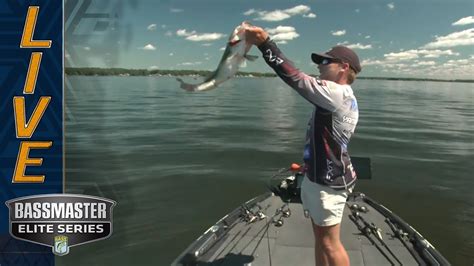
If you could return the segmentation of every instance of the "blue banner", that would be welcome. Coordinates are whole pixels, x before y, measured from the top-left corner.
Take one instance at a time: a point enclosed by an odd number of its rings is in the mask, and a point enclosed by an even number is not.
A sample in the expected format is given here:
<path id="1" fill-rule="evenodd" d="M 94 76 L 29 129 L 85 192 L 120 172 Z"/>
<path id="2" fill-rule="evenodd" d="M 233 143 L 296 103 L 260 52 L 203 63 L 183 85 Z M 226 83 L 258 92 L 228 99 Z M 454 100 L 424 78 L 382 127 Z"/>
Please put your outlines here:
<path id="1" fill-rule="evenodd" d="M 63 132 L 63 2 L 59 0 L 28 1 L 0 0 L 0 165 L 0 265 L 54 265 L 54 258 L 51 248 L 14 239 L 9 234 L 8 208 L 4 203 L 11 199 L 31 195 L 55 193 L 63 193 L 64 157 Z"/>

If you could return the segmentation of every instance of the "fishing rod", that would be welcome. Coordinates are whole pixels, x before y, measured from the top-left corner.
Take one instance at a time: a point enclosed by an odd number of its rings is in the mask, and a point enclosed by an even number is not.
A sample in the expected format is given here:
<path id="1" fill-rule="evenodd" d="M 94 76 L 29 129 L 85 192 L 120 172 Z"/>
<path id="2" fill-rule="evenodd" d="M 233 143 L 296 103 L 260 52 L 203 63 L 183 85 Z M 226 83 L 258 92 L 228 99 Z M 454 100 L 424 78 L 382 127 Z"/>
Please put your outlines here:
<path id="1" fill-rule="evenodd" d="M 439 254 L 431 244 L 421 235 L 404 221 L 399 217 L 383 206 L 377 203 L 369 197 L 361 193 L 359 196 L 368 204 L 375 209 L 380 212 L 383 216 L 388 217 L 392 221 L 404 232 L 408 234 L 409 241 L 413 244 L 413 248 L 417 251 L 420 257 L 424 260 L 426 264 L 431 265 L 451 265 L 443 256 Z"/>
<path id="2" fill-rule="evenodd" d="M 404 265 L 402 263 L 392 251 L 385 242 L 382 237 L 381 233 L 381 229 L 377 227 L 374 223 L 368 223 L 366 219 L 357 212 L 356 211 L 356 216 L 363 222 L 366 228 L 369 228 L 379 241 L 395 259 L 400 265 Z"/>
<path id="3" fill-rule="evenodd" d="M 272 265 L 272 261 L 270 249 L 269 236 L 268 230 L 271 223 L 278 227 L 283 225 L 282 217 L 287 218 L 292 214 L 289 208 L 289 204 L 285 203 L 279 208 L 277 208 L 274 215 L 270 217 L 261 212 L 261 206 L 257 204 L 258 210 L 255 212 L 251 210 L 244 204 L 242 205 L 243 219 L 248 223 L 252 223 L 258 220 L 266 219 L 266 223 L 264 225 L 248 243 L 241 249 L 240 254 L 242 254 L 243 250 L 249 246 L 255 238 L 260 237 L 260 238 L 249 256 L 253 256 L 263 239 L 266 233 L 267 237 L 267 242 L 268 250 L 270 265 Z M 247 231 L 241 236 L 241 240 L 244 237 L 250 229 L 250 226 Z M 280 218 L 277 220 L 273 219 L 280 214 Z M 238 244 L 236 243 L 231 250 Z M 287 210 L 283 209 L 287 206 Z M 260 236 L 262 232 L 264 233 Z"/>
<path id="4" fill-rule="evenodd" d="M 389 262 L 392 266 L 396 265 L 395 264 L 386 253 L 375 240 L 371 236 L 373 233 L 370 228 L 365 225 L 360 223 L 359 221 L 361 221 L 359 212 L 352 211 L 352 213 L 349 217 L 355 224 L 357 227 L 369 240 L 382 254 Z"/>
<path id="5" fill-rule="evenodd" d="M 416 260 L 418 264 L 423 266 L 428 264 L 421 258 L 417 251 L 413 248 L 413 246 L 406 243 L 407 241 L 408 233 L 407 233 L 402 230 L 398 228 L 396 228 L 396 225 L 388 218 L 386 218 L 385 221 L 391 229 L 396 237 L 400 240 L 414 258 Z"/>
<path id="6" fill-rule="evenodd" d="M 265 234 L 267 235 L 267 243 L 268 251 L 270 266 L 272 265 L 272 257 L 270 247 L 270 239 L 268 230 L 272 221 L 275 226 L 279 227 L 283 225 L 283 221 L 282 218 L 286 218 L 290 217 L 291 213 L 289 206 L 289 203 L 285 203 L 284 205 L 279 208 L 276 209 L 275 213 L 272 217 L 264 216 L 265 219 L 267 219 L 266 223 L 262 229 L 265 228 L 265 230 L 255 247 L 251 254 L 253 256 L 261 242 L 262 241 Z M 280 214 L 280 218 L 279 219 L 275 221 L 275 217 Z M 287 210 L 284 210 L 285 205 L 287 208 Z M 261 231 L 261 230 L 256 234 L 259 235 Z"/>
<path id="7" fill-rule="evenodd" d="M 267 221 L 263 226 L 255 235 L 249 242 L 248 244 L 243 247 L 240 253 L 256 238 L 261 237 L 252 253 L 253 254 L 263 238 L 263 237 L 269 228 L 271 223 L 278 227 L 282 226 L 283 222 L 282 218 L 288 218 L 291 214 L 288 203 L 284 203 L 282 206 L 276 209 L 275 214 L 269 217 L 262 213 L 260 210 L 254 213 L 250 210 L 242 210 L 250 215 L 247 217 L 243 217 L 244 221 L 251 223 L 258 221 L 256 220 L 261 220 L 266 219 Z M 275 219 L 279 214 L 280 216 L 278 220 Z M 260 236 L 260 235 L 263 230 L 263 234 Z M 284 210 L 286 206 L 287 210 Z M 241 236 L 243 237 L 245 235 L 245 234 Z"/>
<path id="8" fill-rule="evenodd" d="M 253 223 L 257 221 L 265 219 L 267 217 L 262 211 L 262 209 L 267 210 L 271 205 L 267 205 L 264 209 L 257 203 L 252 203 L 253 206 L 249 208 L 248 202 L 241 205 L 239 209 L 239 215 L 238 213 L 239 218 L 246 222 L 248 224 Z M 217 256 L 218 257 L 226 250 L 230 243 L 235 242 L 233 246 L 226 252 L 232 251 L 240 242 L 247 234 L 253 227 L 248 227 L 242 235 L 242 230 L 238 231 L 234 236 L 232 240 L 221 250 Z M 265 224 L 250 241 L 250 242 L 245 245 L 240 252 L 241 253 L 255 238 L 259 236 L 262 231 L 264 230 L 266 225 Z M 255 206 L 258 207 L 256 211 L 253 210 Z M 241 238 L 239 240 L 235 241 L 238 236 Z M 281 208 L 285 205 L 282 206 Z"/>

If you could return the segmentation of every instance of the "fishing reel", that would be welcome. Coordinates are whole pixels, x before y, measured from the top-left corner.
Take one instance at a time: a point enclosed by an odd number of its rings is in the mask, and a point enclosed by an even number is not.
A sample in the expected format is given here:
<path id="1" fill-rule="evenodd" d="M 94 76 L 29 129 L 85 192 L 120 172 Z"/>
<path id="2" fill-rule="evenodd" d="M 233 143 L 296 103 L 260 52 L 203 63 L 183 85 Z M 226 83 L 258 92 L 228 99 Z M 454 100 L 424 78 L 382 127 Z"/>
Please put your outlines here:
<path id="1" fill-rule="evenodd" d="M 284 202 L 290 202 L 288 201 L 296 202 L 300 202 L 300 192 L 301 184 L 303 180 L 304 176 L 303 171 L 303 167 L 295 163 L 293 163 L 290 168 L 286 168 L 282 169 L 269 180 L 271 181 L 276 180 L 280 181 L 275 184 L 269 186 L 271 191 L 276 195 L 281 197 Z"/>
<path id="2" fill-rule="evenodd" d="M 362 205 L 354 204 L 350 205 L 349 204 L 349 208 L 354 212 L 359 213 L 357 212 L 367 213 L 369 211 L 367 207 Z"/>
<path id="3" fill-rule="evenodd" d="M 266 216 L 261 210 L 261 206 L 257 205 L 256 205 L 258 209 L 257 210 L 253 210 L 249 209 L 246 205 L 242 205 L 242 209 L 241 216 L 245 222 L 246 221 L 248 223 L 253 223 L 253 222 L 262 220 L 266 218 Z"/>
<path id="4" fill-rule="evenodd" d="M 283 226 L 284 222 L 283 218 L 289 218 L 291 215 L 291 211 L 288 205 L 284 205 L 288 208 L 283 210 L 284 206 L 280 208 L 277 209 L 274 216 L 272 220 L 272 222 L 276 227 L 280 227 Z M 280 214 L 280 215 L 277 219 L 276 216 Z"/>

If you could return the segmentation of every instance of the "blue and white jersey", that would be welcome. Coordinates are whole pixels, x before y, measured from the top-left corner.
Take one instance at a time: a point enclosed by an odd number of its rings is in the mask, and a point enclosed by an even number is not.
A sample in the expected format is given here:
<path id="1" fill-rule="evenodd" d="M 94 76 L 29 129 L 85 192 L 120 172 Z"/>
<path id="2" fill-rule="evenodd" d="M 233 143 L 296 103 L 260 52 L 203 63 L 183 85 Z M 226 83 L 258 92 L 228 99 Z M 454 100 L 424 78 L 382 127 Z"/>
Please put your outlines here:
<path id="1" fill-rule="evenodd" d="M 329 186 L 336 189 L 347 189 L 356 181 L 356 174 L 353 169 L 348 151 L 348 145 L 357 125 L 359 115 L 357 102 L 350 85 L 343 85 L 330 81 L 319 79 L 308 75 L 296 68 L 281 52 L 273 41 L 268 40 L 259 47 L 267 64 L 272 67 L 278 76 L 307 100 L 315 106 L 314 110 L 308 125 L 305 148 L 303 157 L 307 168 L 306 174 L 311 181 Z"/>

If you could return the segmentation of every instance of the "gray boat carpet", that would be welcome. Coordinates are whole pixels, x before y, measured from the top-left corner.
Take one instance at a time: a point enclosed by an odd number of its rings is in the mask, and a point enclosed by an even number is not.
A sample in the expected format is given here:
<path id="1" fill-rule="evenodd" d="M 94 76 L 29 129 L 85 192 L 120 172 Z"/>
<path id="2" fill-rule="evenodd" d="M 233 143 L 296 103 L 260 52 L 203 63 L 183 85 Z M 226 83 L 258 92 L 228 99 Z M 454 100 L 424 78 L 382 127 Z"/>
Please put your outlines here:
<path id="1" fill-rule="evenodd" d="M 234 225 L 228 234 L 214 247 L 210 250 L 206 257 L 206 261 L 201 261 L 200 265 L 257 265 L 287 266 L 296 265 L 300 266 L 309 265 L 314 266 L 314 240 L 310 219 L 305 217 L 301 203 L 291 203 L 286 206 L 279 197 L 273 196 L 259 203 L 260 207 L 266 218 L 249 223 L 243 220 Z M 351 265 L 355 266 L 359 265 L 363 266 L 368 265 L 378 266 L 391 265 L 378 249 L 360 231 L 349 218 L 350 210 L 346 205 L 343 221 L 341 225 L 341 238 L 350 258 Z M 383 217 L 368 205 L 364 204 L 369 211 L 364 216 L 369 223 L 373 222 L 380 228 L 383 239 L 391 251 L 396 255 L 403 265 L 418 265 L 417 263 L 399 240 L 392 237 L 390 228 L 386 224 Z M 275 215 L 283 205 L 283 210 L 290 209 L 291 215 L 286 218 L 281 216 L 281 212 Z M 284 224 L 278 227 L 272 221 L 280 218 Z"/>

